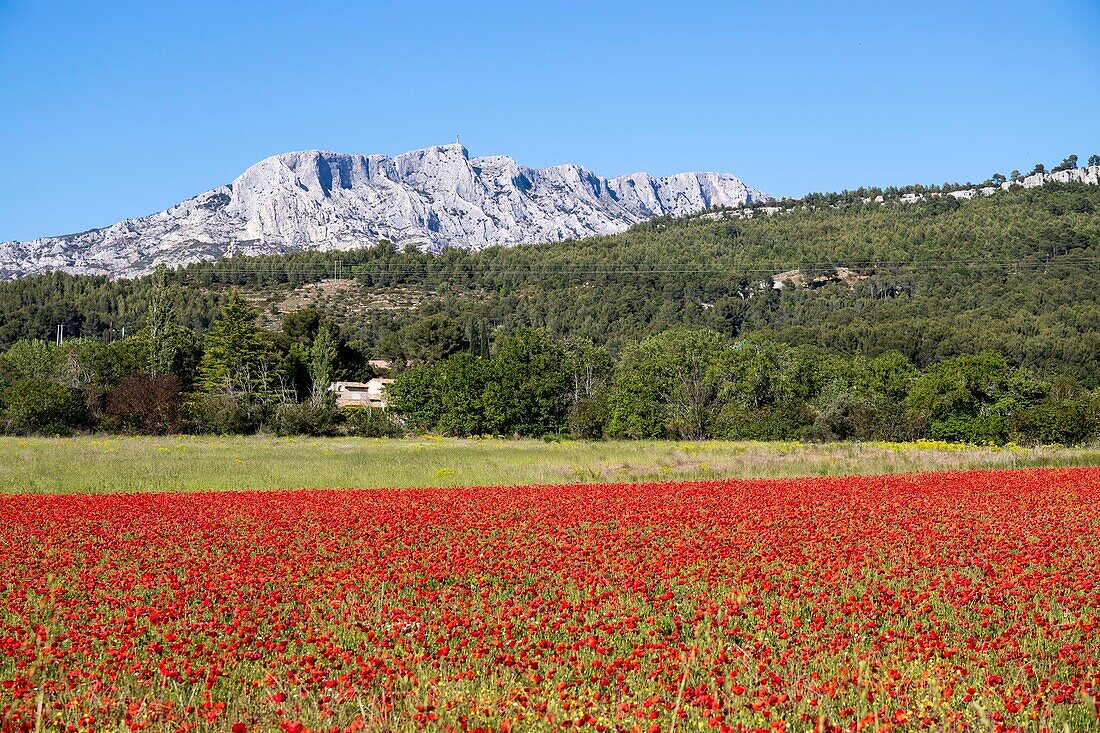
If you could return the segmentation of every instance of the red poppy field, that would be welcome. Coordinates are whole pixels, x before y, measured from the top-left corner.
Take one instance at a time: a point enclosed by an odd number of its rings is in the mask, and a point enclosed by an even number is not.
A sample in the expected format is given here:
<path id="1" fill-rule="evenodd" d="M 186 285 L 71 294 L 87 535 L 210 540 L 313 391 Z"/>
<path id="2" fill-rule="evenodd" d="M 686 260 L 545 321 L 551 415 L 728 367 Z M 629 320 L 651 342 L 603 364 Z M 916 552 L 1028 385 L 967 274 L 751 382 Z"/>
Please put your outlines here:
<path id="1" fill-rule="evenodd" d="M 5 730 L 381 731 L 414 729 L 508 731 L 588 729 L 599 731 L 812 730 L 1083 730 L 1100 728 L 1100 468 L 788 480 L 508 488 L 0 497 L 0 719 Z"/>

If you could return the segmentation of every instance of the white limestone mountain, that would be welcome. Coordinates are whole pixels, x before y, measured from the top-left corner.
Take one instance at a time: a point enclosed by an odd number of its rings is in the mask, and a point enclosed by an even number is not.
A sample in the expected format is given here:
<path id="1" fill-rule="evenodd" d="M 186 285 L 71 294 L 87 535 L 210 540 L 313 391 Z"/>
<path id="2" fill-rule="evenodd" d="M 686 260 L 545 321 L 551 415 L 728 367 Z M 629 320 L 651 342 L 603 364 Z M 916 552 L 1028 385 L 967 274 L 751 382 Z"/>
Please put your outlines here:
<path id="1" fill-rule="evenodd" d="M 437 251 L 448 246 L 478 249 L 492 245 L 564 240 L 620 232 L 643 220 L 662 215 L 682 216 L 717 206 L 737 206 L 770 198 L 730 174 L 686 173 L 657 178 L 641 173 L 605 179 L 576 164 L 536 169 L 526 167 L 505 156 L 473 157 L 458 143 L 408 152 L 392 158 L 314 151 L 280 154 L 258 162 L 228 185 L 215 188 L 161 212 L 82 233 L 0 244 L 0 279 L 50 271 L 128 277 L 148 273 L 162 262 L 172 267 L 235 255 L 273 254 L 304 250 L 343 250 L 370 245 L 382 240 Z"/>

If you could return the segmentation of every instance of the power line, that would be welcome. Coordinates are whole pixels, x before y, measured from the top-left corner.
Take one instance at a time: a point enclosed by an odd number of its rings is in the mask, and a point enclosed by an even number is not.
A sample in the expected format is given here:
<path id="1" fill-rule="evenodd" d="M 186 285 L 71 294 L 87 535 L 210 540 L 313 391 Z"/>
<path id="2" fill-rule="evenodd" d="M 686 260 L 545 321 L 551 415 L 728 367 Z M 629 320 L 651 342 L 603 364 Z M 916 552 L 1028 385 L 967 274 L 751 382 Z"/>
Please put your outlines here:
<path id="1" fill-rule="evenodd" d="M 360 274 L 382 276 L 515 275 L 639 275 L 662 274 L 778 274 L 789 271 L 833 270 L 841 268 L 856 270 L 936 270 L 955 269 L 980 270 L 1013 268 L 1030 269 L 1058 266 L 1069 267 L 1100 265 L 1100 257 L 1059 257 L 1047 260 L 1029 261 L 1011 259 L 999 260 L 944 260 L 924 262 L 875 261 L 849 265 L 842 261 L 760 264 L 750 268 L 734 264 L 707 267 L 692 265 L 644 266 L 625 264 L 607 264 L 588 266 L 568 265 L 496 266 L 453 264 L 444 265 L 432 264 L 392 267 L 381 265 L 342 265 L 337 274 L 353 277 Z M 316 276 L 323 278 L 329 273 L 327 264 L 313 268 L 239 268 L 227 266 L 222 269 L 199 272 L 178 271 L 173 275 L 178 279 L 213 279 L 242 275 Z"/>

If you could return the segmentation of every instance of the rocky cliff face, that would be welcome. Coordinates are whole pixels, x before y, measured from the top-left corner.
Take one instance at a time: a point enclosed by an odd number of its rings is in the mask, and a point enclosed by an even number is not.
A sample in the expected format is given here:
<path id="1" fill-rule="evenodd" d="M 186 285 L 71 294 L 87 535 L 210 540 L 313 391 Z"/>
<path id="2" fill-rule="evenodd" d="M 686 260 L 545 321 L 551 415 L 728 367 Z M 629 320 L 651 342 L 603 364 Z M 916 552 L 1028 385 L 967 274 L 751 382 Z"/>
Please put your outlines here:
<path id="1" fill-rule="evenodd" d="M 1100 185 L 1100 166 L 1090 166 L 1054 172 L 1036 173 L 1023 177 L 1019 183 L 1025 188 L 1031 188 L 1044 185 L 1050 182 L 1070 183 L 1075 182 L 1093 185 Z M 1007 190 L 1013 182 L 1005 182 L 1001 187 Z"/>
<path id="2" fill-rule="evenodd" d="M 682 216 L 715 206 L 737 206 L 769 198 L 729 174 L 685 173 L 656 179 L 644 173 L 606 179 L 574 164 L 532 170 L 505 156 L 470 158 L 464 146 L 453 144 L 409 152 L 393 158 L 312 151 L 276 155 L 252 166 L 231 184 L 213 189 L 162 212 L 77 234 L 0 244 L 0 279 L 54 270 L 127 277 L 148 273 L 159 263 L 176 266 L 234 255 L 274 254 L 302 250 L 343 250 L 373 244 L 380 240 L 437 251 L 448 246 L 478 249 L 490 245 L 551 241 L 617 233 L 638 222 L 660 215 Z"/>
<path id="3" fill-rule="evenodd" d="M 1015 187 L 1021 187 L 1027 189 L 1039 187 L 1052 183 L 1081 183 L 1087 185 L 1100 185 L 1100 165 L 1051 172 L 1035 173 L 996 185 L 986 185 L 962 189 L 943 191 L 909 192 L 889 197 L 885 195 L 863 198 L 861 203 L 886 205 L 890 203 L 913 204 L 946 196 L 962 200 L 968 200 L 980 196 L 990 196 L 1000 191 L 1007 191 Z M 759 215 L 774 215 L 790 213 L 805 207 L 797 203 L 784 205 L 779 201 L 780 205 L 749 206 L 699 214 L 702 219 L 713 221 L 736 219 L 749 219 Z"/>

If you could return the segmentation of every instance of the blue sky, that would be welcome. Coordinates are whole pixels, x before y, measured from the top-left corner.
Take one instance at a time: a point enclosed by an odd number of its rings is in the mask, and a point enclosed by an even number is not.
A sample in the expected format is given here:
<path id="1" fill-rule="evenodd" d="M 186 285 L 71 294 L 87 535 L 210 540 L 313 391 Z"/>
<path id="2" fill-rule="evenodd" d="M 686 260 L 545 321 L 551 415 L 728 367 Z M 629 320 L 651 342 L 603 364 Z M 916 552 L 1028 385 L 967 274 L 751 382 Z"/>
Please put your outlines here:
<path id="1" fill-rule="evenodd" d="M 1095 0 L 921 2 L 502 2 L 498 3 L 148 2 L 77 3 L 0 1 L 0 241 L 78 231 L 161 209 L 234 178 L 253 162 L 273 153 L 310 148 L 392 154 L 453 140 L 458 132 L 472 155 L 507 154 L 531 166 L 577 161 L 606 176 L 644 170 L 658 175 L 688 170 L 725 170 L 770 193 L 782 196 L 868 185 L 975 180 L 1041 162 L 1056 164 L 1067 154 L 1100 154 L 1100 3 Z"/>

